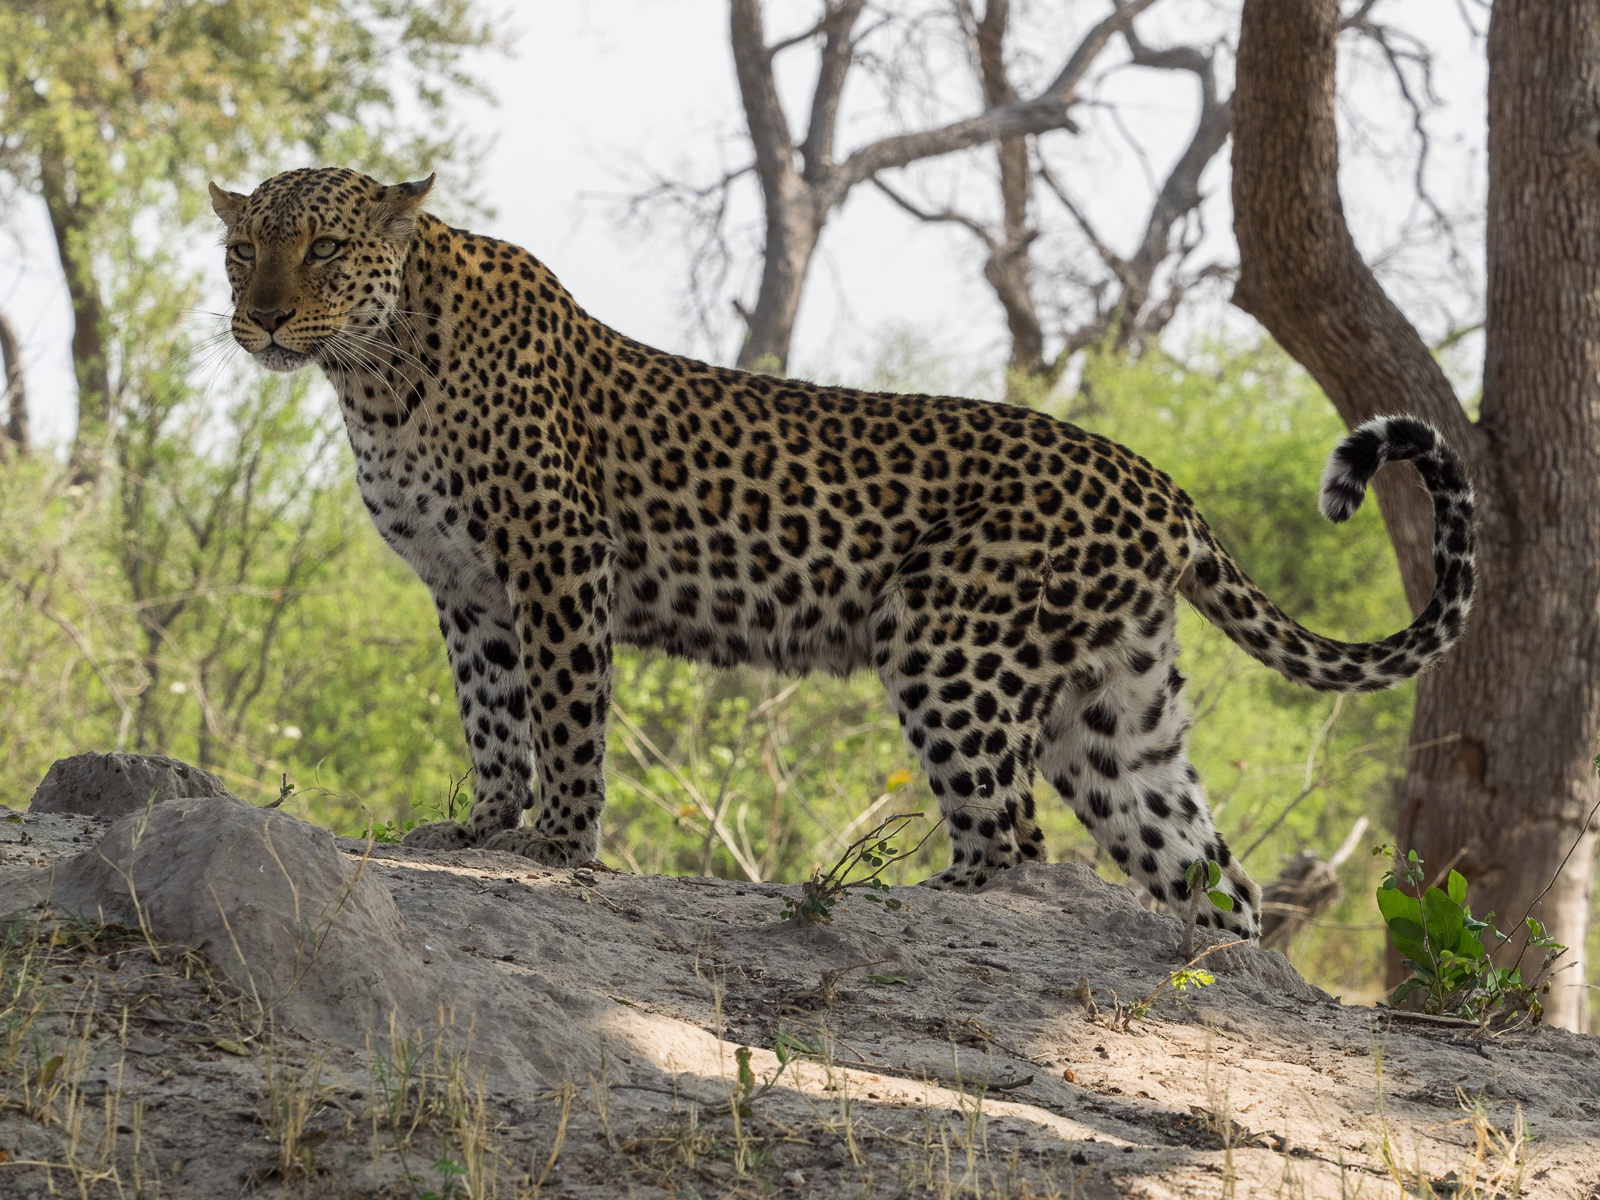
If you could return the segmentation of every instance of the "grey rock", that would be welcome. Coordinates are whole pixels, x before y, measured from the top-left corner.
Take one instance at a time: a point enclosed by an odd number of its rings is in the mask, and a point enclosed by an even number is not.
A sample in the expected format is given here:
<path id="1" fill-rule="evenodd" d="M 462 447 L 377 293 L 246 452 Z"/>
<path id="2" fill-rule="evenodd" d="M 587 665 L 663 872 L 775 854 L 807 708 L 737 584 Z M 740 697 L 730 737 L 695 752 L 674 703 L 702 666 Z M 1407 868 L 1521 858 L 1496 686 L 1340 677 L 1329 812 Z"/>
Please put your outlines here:
<path id="1" fill-rule="evenodd" d="M 56 760 L 34 794 L 29 807 L 29 813 L 76 814 L 108 819 L 142 811 L 152 799 L 157 803 L 179 798 L 206 798 L 232 795 L 220 779 L 210 772 L 166 756 L 119 753 L 104 754 L 92 752 Z"/>
<path id="2" fill-rule="evenodd" d="M 369 874 L 359 874 L 336 848 L 333 834 L 275 810 L 259 808 L 235 797 L 179 797 L 113 823 L 95 848 L 56 866 L 47 899 L 57 911 L 98 913 L 105 920 L 149 930 L 161 942 L 186 943 L 203 951 L 244 993 L 279 1019 L 313 1036 L 334 1036 L 384 1026 L 391 1009 L 410 1027 L 426 1021 L 438 1004 L 422 983 L 413 942 L 387 890 Z"/>
<path id="3" fill-rule="evenodd" d="M 537 971 L 486 956 L 460 944 L 464 937 L 483 940 L 484 906 L 506 903 L 480 893 L 482 879 L 469 874 L 469 914 L 453 889 L 444 898 L 450 913 L 417 929 L 402 915 L 379 870 L 365 858 L 373 848 L 358 840 L 336 841 L 332 833 L 281 812 L 225 797 L 175 799 L 108 824 L 96 845 L 42 869 L 0 869 L 0 920 L 31 914 L 93 914 L 100 920 L 146 931 L 160 945 L 183 943 L 200 950 L 242 994 L 244 1019 L 359 1048 L 369 1035 L 384 1042 L 392 1027 L 451 1053 L 470 1043 L 492 1086 L 536 1096 L 558 1080 L 610 1072 L 614 1081 L 628 1076 L 601 1059 L 610 1024 L 631 1011 L 589 986 L 583 973 L 568 969 L 557 983 L 542 972 L 561 963 L 540 961 L 541 938 L 525 936 L 525 913 L 494 935 L 498 946 L 522 948 Z M 507 855 L 473 851 L 437 856 L 452 868 L 487 862 L 502 876 L 528 863 Z M 569 937 L 570 955 L 599 975 L 589 956 L 605 958 L 606 939 L 589 930 Z M 404 863 L 411 859 L 402 847 L 388 847 Z"/>

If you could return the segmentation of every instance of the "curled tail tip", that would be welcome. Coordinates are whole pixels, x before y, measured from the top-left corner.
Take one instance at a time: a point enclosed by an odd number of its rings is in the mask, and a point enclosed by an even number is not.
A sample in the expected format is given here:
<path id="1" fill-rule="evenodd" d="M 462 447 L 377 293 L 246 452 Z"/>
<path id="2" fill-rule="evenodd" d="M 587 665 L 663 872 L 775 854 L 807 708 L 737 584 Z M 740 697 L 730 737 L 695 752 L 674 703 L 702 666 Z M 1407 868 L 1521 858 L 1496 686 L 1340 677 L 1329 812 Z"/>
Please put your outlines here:
<path id="1" fill-rule="evenodd" d="M 1325 467 L 1321 481 L 1318 502 L 1319 511 L 1329 521 L 1341 523 L 1349 519 L 1361 505 L 1366 492 L 1366 480 L 1358 477 L 1339 459 L 1337 449 L 1330 457 Z"/>
<path id="2" fill-rule="evenodd" d="M 1331 522 L 1347 521 L 1361 505 L 1369 482 L 1383 464 L 1392 459 L 1410 459 L 1433 450 L 1441 439 L 1432 426 L 1414 417 L 1399 415 L 1375 417 L 1362 424 L 1345 436 L 1330 453 L 1322 475 L 1319 494 L 1319 511 Z"/>

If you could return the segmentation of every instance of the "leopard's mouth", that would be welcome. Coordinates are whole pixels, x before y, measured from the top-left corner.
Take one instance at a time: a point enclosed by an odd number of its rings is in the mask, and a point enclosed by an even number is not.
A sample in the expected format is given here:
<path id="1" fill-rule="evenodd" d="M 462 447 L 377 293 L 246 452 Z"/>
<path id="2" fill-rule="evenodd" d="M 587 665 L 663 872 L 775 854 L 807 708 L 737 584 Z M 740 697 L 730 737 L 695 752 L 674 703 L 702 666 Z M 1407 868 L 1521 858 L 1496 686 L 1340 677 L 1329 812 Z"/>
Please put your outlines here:
<path id="1" fill-rule="evenodd" d="M 285 373 L 296 371 L 311 363 L 313 358 L 310 354 L 291 350 L 275 343 L 271 343 L 259 350 L 252 353 L 258 363 L 270 371 Z"/>

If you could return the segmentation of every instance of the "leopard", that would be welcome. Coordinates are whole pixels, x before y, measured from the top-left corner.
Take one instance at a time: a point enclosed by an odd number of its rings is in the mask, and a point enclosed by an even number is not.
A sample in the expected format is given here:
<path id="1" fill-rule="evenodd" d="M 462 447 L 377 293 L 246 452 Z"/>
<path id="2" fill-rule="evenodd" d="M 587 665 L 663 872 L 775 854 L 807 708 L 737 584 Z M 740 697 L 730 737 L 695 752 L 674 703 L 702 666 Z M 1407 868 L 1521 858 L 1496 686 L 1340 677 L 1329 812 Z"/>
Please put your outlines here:
<path id="1" fill-rule="evenodd" d="M 974 893 L 1017 864 L 1047 859 L 1033 794 L 1036 775 L 1048 781 L 1114 863 L 1161 905 L 1243 940 L 1260 936 L 1261 891 L 1219 833 L 1185 745 L 1190 724 L 1175 632 L 1179 596 L 1259 662 L 1308 689 L 1356 694 L 1389 687 L 1433 665 L 1462 635 L 1476 589 L 1474 495 L 1459 458 L 1428 423 L 1401 413 L 1370 418 L 1334 445 L 1320 483 L 1319 510 L 1335 523 L 1349 518 L 1385 462 L 1410 462 L 1432 500 L 1434 592 L 1407 627 L 1381 640 L 1350 644 L 1310 632 L 1266 597 L 1222 546 L 1187 494 L 1140 455 L 1098 434 L 1025 406 L 959 397 L 871 392 L 707 364 L 630 339 L 587 313 L 537 257 L 516 245 L 449 225 L 423 209 L 435 177 L 389 185 L 352 169 L 319 166 L 272 175 L 247 195 L 211 185 L 232 295 L 231 337 L 269 372 L 319 368 L 338 397 L 361 497 L 378 531 L 432 593 L 473 769 L 468 819 L 422 823 L 403 837 L 413 848 L 503 850 L 554 868 L 598 859 L 615 647 L 624 644 L 723 668 L 743 666 L 789 674 L 877 672 L 949 835 L 949 866 L 923 882 L 936 889 Z M 1196 862 L 1219 867 L 1215 888 L 1192 887 Z"/>

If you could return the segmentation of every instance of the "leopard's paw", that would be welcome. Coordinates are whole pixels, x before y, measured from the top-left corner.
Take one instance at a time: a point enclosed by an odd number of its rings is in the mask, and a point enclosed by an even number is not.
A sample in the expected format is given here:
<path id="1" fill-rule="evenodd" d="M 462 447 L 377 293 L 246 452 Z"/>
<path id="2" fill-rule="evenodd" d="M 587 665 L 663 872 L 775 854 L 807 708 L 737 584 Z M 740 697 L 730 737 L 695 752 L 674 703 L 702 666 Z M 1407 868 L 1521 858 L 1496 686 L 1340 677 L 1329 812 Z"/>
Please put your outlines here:
<path id="1" fill-rule="evenodd" d="M 459 850 L 470 847 L 474 842 L 469 830 L 459 822 L 448 820 L 420 825 L 408 832 L 402 839 L 402 845 L 425 849 Z"/>
<path id="2" fill-rule="evenodd" d="M 555 840 L 527 827 L 498 831 L 481 842 L 481 848 L 511 853 L 548 866 L 576 866 L 594 856 L 573 842 Z"/>
<path id="3" fill-rule="evenodd" d="M 919 886 L 941 891 L 964 892 L 974 892 L 986 882 L 990 873 L 956 868 L 951 868 L 939 874 L 929 877 L 919 882 Z"/>

